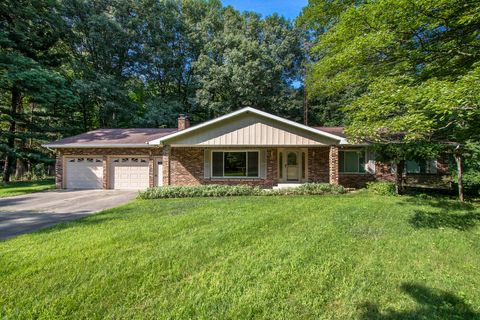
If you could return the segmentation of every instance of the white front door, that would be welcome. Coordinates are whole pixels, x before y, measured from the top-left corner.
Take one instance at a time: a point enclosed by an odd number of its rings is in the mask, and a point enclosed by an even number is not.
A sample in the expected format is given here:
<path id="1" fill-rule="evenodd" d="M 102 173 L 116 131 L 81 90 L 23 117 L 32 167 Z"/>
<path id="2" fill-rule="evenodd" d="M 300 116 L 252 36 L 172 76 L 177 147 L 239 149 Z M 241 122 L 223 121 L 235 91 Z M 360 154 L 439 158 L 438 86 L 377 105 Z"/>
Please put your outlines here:
<path id="1" fill-rule="evenodd" d="M 113 189 L 128 189 L 137 190 L 149 188 L 149 162 L 148 158 L 130 157 L 122 157 L 120 158 L 112 158 L 111 162 L 110 179 L 111 182 L 110 187 Z"/>
<path id="2" fill-rule="evenodd" d="M 298 152 L 294 151 L 288 151 L 287 154 L 287 171 L 286 169 L 287 175 L 287 181 L 298 181 L 299 179 L 299 159 Z"/>
<path id="3" fill-rule="evenodd" d="M 157 165 L 157 186 L 162 186 L 163 184 L 163 164 L 162 160 L 158 160 L 156 161 Z"/>
<path id="4" fill-rule="evenodd" d="M 65 187 L 69 189 L 103 189 L 103 162 L 102 158 L 84 157 L 70 157 L 65 159 L 66 163 L 65 181 Z"/>

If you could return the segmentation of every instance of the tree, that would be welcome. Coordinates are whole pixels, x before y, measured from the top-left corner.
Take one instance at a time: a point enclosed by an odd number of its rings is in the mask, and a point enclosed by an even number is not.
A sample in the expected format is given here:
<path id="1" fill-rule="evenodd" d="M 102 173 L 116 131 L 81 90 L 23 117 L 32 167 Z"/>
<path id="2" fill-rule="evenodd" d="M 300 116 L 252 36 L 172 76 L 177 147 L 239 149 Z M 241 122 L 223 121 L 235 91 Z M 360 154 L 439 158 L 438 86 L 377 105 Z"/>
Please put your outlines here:
<path id="1" fill-rule="evenodd" d="M 303 58 L 301 48 L 301 36 L 290 21 L 275 15 L 262 19 L 258 14 L 252 13 L 240 14 L 228 6 L 223 13 L 223 28 L 219 30 L 213 39 L 199 57 L 195 65 L 198 71 L 199 85 L 196 96 L 199 106 L 209 111 L 209 117 L 220 115 L 245 106 L 252 106 L 281 115 L 288 112 L 292 105 L 297 105 L 297 114 L 300 114 L 302 97 L 295 94 L 296 90 L 292 86 L 293 82 L 300 79 L 301 65 Z"/>
<path id="2" fill-rule="evenodd" d="M 51 129 L 52 125 L 40 127 L 40 119 L 48 109 L 49 114 L 55 106 L 68 104 L 73 98 L 66 86 L 65 80 L 60 73 L 54 69 L 61 64 L 62 54 L 61 39 L 65 29 L 64 24 L 58 13 L 58 5 L 56 1 L 48 0 L 36 0 L 32 1 L 5 1 L 0 4 L 1 27 L 0 42 L 1 49 L 0 56 L 0 86 L 3 92 L 3 102 L 9 101 L 0 106 L 4 121 L 9 124 L 1 126 L 0 151 L 5 160 L 3 166 L 3 182 L 9 182 L 13 165 L 17 163 L 17 172 L 22 170 L 24 160 L 44 160 L 46 154 L 26 142 L 34 136 L 42 136 Z M 30 113 L 27 117 L 25 105 L 26 101 L 30 103 Z M 32 106 L 38 106 L 37 110 Z M 33 121 L 34 116 L 37 121 Z"/>
<path id="3" fill-rule="evenodd" d="M 454 154 L 458 162 L 460 199 L 463 200 L 461 177 L 462 148 L 467 138 L 479 141 L 479 102 L 478 69 L 480 40 L 478 36 L 479 8 L 475 2 L 461 0 L 453 1 L 439 0 L 433 1 L 387 0 L 371 2 L 328 1 L 319 0 L 311 2 L 305 14 L 323 28 L 323 32 L 318 38 L 313 51 L 321 58 L 311 68 L 308 84 L 312 93 L 330 95 L 357 89 L 360 94 L 347 103 L 344 109 L 349 125 L 346 131 L 351 139 L 374 141 L 380 143 L 403 142 L 409 143 L 432 142 L 454 147 Z M 336 13 L 328 20 L 318 9 L 325 6 Z"/>

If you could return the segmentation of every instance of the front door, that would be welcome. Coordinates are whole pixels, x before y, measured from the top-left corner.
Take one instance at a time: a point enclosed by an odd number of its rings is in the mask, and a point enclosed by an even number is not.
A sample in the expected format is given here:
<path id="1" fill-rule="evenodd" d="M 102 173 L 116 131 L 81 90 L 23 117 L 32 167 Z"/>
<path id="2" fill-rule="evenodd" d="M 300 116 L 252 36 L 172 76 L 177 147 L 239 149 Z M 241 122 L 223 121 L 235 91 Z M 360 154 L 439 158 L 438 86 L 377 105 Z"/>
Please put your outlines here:
<path id="1" fill-rule="evenodd" d="M 287 171 L 286 169 L 287 177 L 287 181 L 298 181 L 299 179 L 299 174 L 298 176 L 299 170 L 299 159 L 298 152 L 292 151 L 288 151 L 287 154 Z"/>

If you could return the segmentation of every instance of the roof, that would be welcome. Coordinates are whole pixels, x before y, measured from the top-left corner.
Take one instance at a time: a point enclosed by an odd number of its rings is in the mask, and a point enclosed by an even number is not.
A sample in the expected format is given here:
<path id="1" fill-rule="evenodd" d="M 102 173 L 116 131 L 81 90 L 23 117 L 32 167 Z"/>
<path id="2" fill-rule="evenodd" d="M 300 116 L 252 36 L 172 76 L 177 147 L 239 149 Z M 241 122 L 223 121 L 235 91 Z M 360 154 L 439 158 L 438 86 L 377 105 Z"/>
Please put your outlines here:
<path id="1" fill-rule="evenodd" d="M 322 127 L 314 126 L 315 129 L 322 131 L 339 136 L 343 138 L 346 138 L 346 136 L 344 133 L 344 127 Z"/>
<path id="2" fill-rule="evenodd" d="M 91 131 L 52 142 L 43 146 L 47 147 L 54 148 L 79 147 L 149 147 L 148 142 L 176 132 L 177 128 L 130 128 L 126 129 L 100 129 Z"/>
<path id="3" fill-rule="evenodd" d="M 343 132 L 343 127 L 311 127 L 249 107 L 244 108 L 188 128 L 180 131 L 176 128 L 144 128 L 110 129 L 100 129 L 91 131 L 52 142 L 43 146 L 49 148 L 79 148 L 108 147 L 112 148 L 119 147 L 153 147 L 161 144 L 165 141 L 191 132 L 220 122 L 242 114 L 250 113 L 265 117 L 293 127 L 301 129 L 338 142 L 340 144 L 347 144 L 346 138 Z"/>
<path id="4" fill-rule="evenodd" d="M 245 113 L 250 113 L 265 117 L 303 130 L 317 134 L 330 139 L 335 140 L 342 144 L 346 142 L 345 138 L 336 134 L 330 133 L 325 130 L 320 130 L 316 128 L 307 126 L 278 116 L 273 115 L 269 113 L 262 111 L 256 109 L 251 107 L 246 107 L 230 113 L 208 121 L 202 123 L 166 136 L 161 137 L 157 139 L 150 141 L 149 144 L 153 144 L 155 145 L 162 144 L 164 141 L 181 136 L 200 129 L 223 121 Z"/>

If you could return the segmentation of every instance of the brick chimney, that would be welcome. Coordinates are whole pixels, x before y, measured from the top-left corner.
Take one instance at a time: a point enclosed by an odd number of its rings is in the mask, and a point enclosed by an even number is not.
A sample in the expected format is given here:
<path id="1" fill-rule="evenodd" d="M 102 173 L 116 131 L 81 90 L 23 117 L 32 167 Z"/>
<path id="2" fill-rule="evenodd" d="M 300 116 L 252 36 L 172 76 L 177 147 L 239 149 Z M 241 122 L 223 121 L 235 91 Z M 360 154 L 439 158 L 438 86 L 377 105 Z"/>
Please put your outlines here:
<path id="1" fill-rule="evenodd" d="M 178 118 L 178 131 L 186 129 L 190 127 L 190 121 L 188 117 L 189 116 L 183 115 L 185 114 L 180 114 Z"/>

